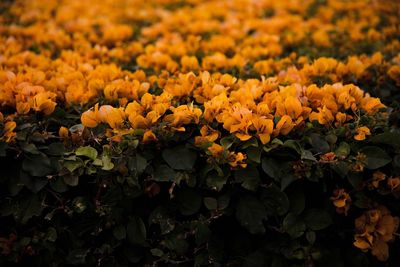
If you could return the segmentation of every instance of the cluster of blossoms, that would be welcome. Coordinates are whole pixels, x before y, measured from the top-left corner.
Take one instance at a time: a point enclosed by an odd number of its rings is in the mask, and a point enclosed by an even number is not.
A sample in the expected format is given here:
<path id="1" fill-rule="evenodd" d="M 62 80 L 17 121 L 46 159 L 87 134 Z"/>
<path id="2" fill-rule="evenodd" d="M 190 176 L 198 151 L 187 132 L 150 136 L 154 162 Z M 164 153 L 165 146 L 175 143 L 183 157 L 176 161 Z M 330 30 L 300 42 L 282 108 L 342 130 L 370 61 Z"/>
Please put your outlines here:
<path id="1" fill-rule="evenodd" d="M 165 136 L 192 132 L 194 146 L 201 150 L 211 163 L 218 165 L 226 164 L 233 169 L 247 168 L 247 156 L 244 151 L 236 151 L 224 145 L 222 139 L 230 136 L 240 143 L 253 140 L 267 146 L 275 138 L 300 135 L 306 130 L 314 127 L 323 133 L 339 129 L 346 131 L 348 140 L 359 142 L 369 138 L 375 131 L 374 126 L 389 116 L 386 107 L 377 96 L 385 97 L 385 88 L 398 88 L 400 84 L 400 49 L 398 15 L 399 5 L 394 1 L 350 1 L 329 0 L 323 5 L 318 1 L 220 0 L 212 1 L 190 0 L 184 1 L 164 0 L 132 1 L 128 0 L 80 1 L 35 0 L 27 1 L 19 0 L 9 6 L 9 13 L 0 13 L 0 110 L 0 140 L 11 144 L 16 138 L 17 122 L 36 115 L 49 120 L 58 108 L 75 114 L 78 119 L 69 125 L 58 125 L 59 137 L 64 140 L 70 139 L 78 147 L 82 141 L 68 128 L 79 122 L 86 130 L 101 129 L 104 142 L 117 143 L 132 135 L 143 144 L 162 142 Z M 356 247 L 370 251 L 381 260 L 387 259 L 387 241 L 392 240 L 398 224 L 398 217 L 392 217 L 384 206 L 366 213 L 356 221 Z M 350 195 L 343 189 L 337 189 L 331 199 L 338 213 L 348 214 L 352 202 Z M 387 178 L 381 173 L 375 173 L 367 187 L 377 189 L 383 180 L 391 192 L 400 193 L 400 178 Z M 365 159 L 361 153 L 354 161 L 353 171 L 362 173 Z M 334 162 L 336 155 L 328 153 L 320 157 L 320 162 Z"/>
<path id="2" fill-rule="evenodd" d="M 387 242 L 394 240 L 394 234 L 397 230 L 399 226 L 399 218 L 392 216 L 390 212 L 385 206 L 380 206 L 375 209 L 370 210 L 364 213 L 363 215 L 356 219 L 355 224 L 357 232 L 355 236 L 355 240 L 354 245 L 359 248 L 363 250 L 371 250 L 372 254 L 376 256 L 379 260 L 384 261 L 388 259 L 389 255 L 389 248 Z"/>

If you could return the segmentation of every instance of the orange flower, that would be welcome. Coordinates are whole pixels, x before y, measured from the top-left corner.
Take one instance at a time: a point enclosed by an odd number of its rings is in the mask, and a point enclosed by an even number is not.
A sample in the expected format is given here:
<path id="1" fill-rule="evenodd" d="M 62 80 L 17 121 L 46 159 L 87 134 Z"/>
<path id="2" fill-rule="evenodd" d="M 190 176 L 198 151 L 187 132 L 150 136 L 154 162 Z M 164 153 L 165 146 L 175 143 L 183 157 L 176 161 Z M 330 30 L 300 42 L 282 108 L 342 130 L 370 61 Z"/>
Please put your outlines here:
<path id="1" fill-rule="evenodd" d="M 147 130 L 144 134 L 143 137 L 143 141 L 144 143 L 148 143 L 152 141 L 156 141 L 158 140 L 156 136 L 151 130 Z"/>
<path id="2" fill-rule="evenodd" d="M 343 189 L 336 189 L 334 192 L 332 197 L 331 198 L 331 199 L 333 203 L 336 208 L 336 211 L 340 214 L 345 213 L 343 214 L 347 215 L 349 209 L 352 202 L 350 195 Z"/>
<path id="3" fill-rule="evenodd" d="M 96 104 L 94 108 L 94 112 L 93 110 L 89 110 L 85 112 L 81 115 L 81 121 L 82 123 L 85 127 L 94 128 L 100 123 L 100 119 L 98 113 L 98 104 Z"/>
<path id="4" fill-rule="evenodd" d="M 374 255 L 380 261 L 386 261 L 389 256 L 389 248 L 387 242 L 393 241 L 395 237 L 394 233 L 397 231 L 399 224 L 399 218 L 392 216 L 387 208 L 383 206 L 376 207 L 378 208 L 367 211 L 362 215 L 355 220 L 356 233 L 355 238 L 354 246 L 362 250 L 371 250 L 372 255 Z"/>
<path id="5" fill-rule="evenodd" d="M 371 133 L 368 127 L 364 126 L 357 128 L 356 131 L 356 135 L 354 137 L 355 140 L 361 141 L 366 139 L 366 135 L 367 136 L 371 135 Z"/>
<path id="6" fill-rule="evenodd" d="M 63 126 L 61 126 L 59 130 L 59 137 L 63 139 L 68 138 L 69 134 L 69 132 L 68 128 L 67 128 Z"/>
<path id="7" fill-rule="evenodd" d="M 170 124 L 171 126 L 175 127 L 179 130 L 185 131 L 185 128 L 179 126 L 186 125 L 191 123 L 195 123 L 195 124 L 199 123 L 200 117 L 202 115 L 202 111 L 198 108 L 194 107 L 193 103 L 190 103 L 192 104 L 179 106 L 176 108 L 171 108 L 173 114 L 172 114 L 165 116 L 164 120 Z"/>
<path id="8" fill-rule="evenodd" d="M 253 125 L 257 132 L 257 135 L 260 139 L 263 145 L 269 142 L 270 140 L 270 136 L 273 132 L 273 129 L 274 125 L 272 120 L 267 118 L 254 115 L 252 121 Z"/>
<path id="9" fill-rule="evenodd" d="M 215 144 L 212 144 L 209 148 L 208 146 L 208 151 L 210 152 L 212 156 L 216 158 L 220 158 L 223 152 L 224 152 L 224 148 L 220 145 L 213 143 Z"/>
<path id="10" fill-rule="evenodd" d="M 286 115 L 290 116 L 292 119 L 296 119 L 302 114 L 303 110 L 303 108 L 300 101 L 296 98 L 291 96 L 288 96 L 283 103 L 278 101 L 276 109 L 276 115 L 279 117 Z"/>
<path id="11" fill-rule="evenodd" d="M 252 124 L 252 111 L 245 107 L 243 107 L 238 103 L 229 110 L 225 111 L 223 118 L 223 127 L 231 133 L 234 133 L 236 137 L 243 141 L 247 141 L 252 137 L 248 133 L 249 128 Z"/>
<path id="12" fill-rule="evenodd" d="M 218 139 L 220 135 L 219 131 L 217 131 L 206 125 L 204 125 L 200 130 L 200 132 L 201 136 L 196 136 L 195 138 L 195 142 L 196 146 L 200 146 L 203 144 L 213 142 Z"/>
<path id="13" fill-rule="evenodd" d="M 200 68 L 199 63 L 196 57 L 194 56 L 183 56 L 181 59 L 181 64 L 184 71 L 197 70 Z"/>
<path id="14" fill-rule="evenodd" d="M 287 135 L 294 127 L 295 126 L 290 116 L 286 115 L 284 115 L 284 116 L 280 118 L 279 122 L 277 123 L 274 131 L 273 132 L 275 136 L 282 134 L 283 135 Z"/>
<path id="15" fill-rule="evenodd" d="M 104 106 L 101 106 L 98 112 L 98 118 L 103 122 L 108 124 L 112 129 L 116 129 L 121 127 L 124 122 L 125 116 L 124 112 L 120 109 L 114 108 L 112 106 L 106 105 L 102 105 Z"/>
<path id="16" fill-rule="evenodd" d="M 373 177 L 372 181 L 368 184 L 368 186 L 370 189 L 379 188 L 379 184 L 380 182 L 385 180 L 386 179 L 386 175 L 380 171 L 377 171 L 373 173 Z"/>
<path id="17" fill-rule="evenodd" d="M 247 159 L 246 155 L 245 155 L 240 152 L 236 153 L 232 152 L 231 151 L 228 158 L 229 162 L 229 166 L 230 165 L 235 168 L 236 167 L 246 168 L 247 166 L 247 164 L 245 163 L 246 157 Z"/>
<path id="18" fill-rule="evenodd" d="M 31 107 L 30 107 L 29 103 L 25 102 L 18 102 L 16 105 L 17 113 L 20 114 L 25 114 L 29 113 Z"/>
<path id="19" fill-rule="evenodd" d="M 389 178 L 387 181 L 387 185 L 390 189 L 392 191 L 399 191 L 400 189 L 400 177 L 395 177 L 393 178 Z"/>
<path id="20" fill-rule="evenodd" d="M 48 115 L 50 114 L 54 111 L 56 104 L 55 102 L 54 102 L 49 98 L 54 97 L 55 97 L 55 94 L 48 92 L 41 92 L 43 93 L 38 93 L 38 94 L 34 96 L 33 101 L 33 106 L 32 106 L 35 111 L 39 111 L 45 113 L 43 114 Z"/>
<path id="21" fill-rule="evenodd" d="M 329 152 L 320 156 L 320 160 L 323 162 L 331 162 L 335 161 L 336 155 L 334 152 Z"/>
<path id="22" fill-rule="evenodd" d="M 367 96 L 362 100 L 361 105 L 362 109 L 368 113 L 369 114 L 373 114 L 380 109 L 387 107 L 383 104 L 382 104 L 379 98 L 375 98 Z"/>
<path id="23" fill-rule="evenodd" d="M 323 124 L 328 124 L 334 121 L 335 118 L 334 117 L 331 111 L 324 105 L 323 108 L 318 108 L 319 112 L 312 112 L 309 117 L 310 121 L 318 120 L 319 124 L 325 125 Z"/>

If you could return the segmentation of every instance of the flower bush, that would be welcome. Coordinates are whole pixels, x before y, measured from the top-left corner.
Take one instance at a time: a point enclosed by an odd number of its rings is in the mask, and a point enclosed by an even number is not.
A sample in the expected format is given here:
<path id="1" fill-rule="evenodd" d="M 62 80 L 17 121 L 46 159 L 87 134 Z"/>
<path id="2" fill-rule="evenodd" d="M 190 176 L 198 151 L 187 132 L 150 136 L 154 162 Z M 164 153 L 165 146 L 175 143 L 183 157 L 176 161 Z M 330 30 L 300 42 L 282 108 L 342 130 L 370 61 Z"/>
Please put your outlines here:
<path id="1" fill-rule="evenodd" d="M 6 266 L 291 266 L 398 266 L 400 261 L 399 221 L 400 211 L 400 37 L 399 18 L 400 4 L 396 1 L 363 1 L 315 0 L 299 1 L 201 0 L 95 1 L 18 0 L 0 2 L 0 185 L 0 264 Z"/>

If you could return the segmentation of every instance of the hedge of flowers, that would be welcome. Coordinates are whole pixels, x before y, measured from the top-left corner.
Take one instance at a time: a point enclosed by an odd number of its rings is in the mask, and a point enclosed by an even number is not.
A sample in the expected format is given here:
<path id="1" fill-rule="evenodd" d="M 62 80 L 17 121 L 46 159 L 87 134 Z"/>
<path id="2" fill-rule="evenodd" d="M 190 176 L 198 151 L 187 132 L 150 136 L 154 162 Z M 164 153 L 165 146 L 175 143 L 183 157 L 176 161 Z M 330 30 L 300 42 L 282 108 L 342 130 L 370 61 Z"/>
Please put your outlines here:
<path id="1" fill-rule="evenodd" d="M 18 0 L 0 2 L 0 266 L 21 266 L 298 266 L 400 266 L 399 220 L 400 214 L 400 4 L 396 1 L 371 1 L 307 0 L 303 1 L 199 0 L 45 0 Z"/>

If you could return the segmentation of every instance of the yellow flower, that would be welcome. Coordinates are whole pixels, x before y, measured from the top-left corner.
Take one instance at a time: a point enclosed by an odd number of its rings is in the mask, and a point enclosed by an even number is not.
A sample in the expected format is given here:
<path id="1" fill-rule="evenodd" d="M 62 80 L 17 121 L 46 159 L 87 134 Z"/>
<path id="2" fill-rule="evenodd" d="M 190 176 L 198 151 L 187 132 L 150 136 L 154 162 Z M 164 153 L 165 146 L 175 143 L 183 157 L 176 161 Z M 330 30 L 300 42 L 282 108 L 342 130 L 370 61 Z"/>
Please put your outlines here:
<path id="1" fill-rule="evenodd" d="M 171 126 L 179 128 L 180 126 L 185 125 L 192 123 L 193 123 L 197 124 L 199 121 L 202 114 L 202 112 L 199 108 L 195 108 L 192 102 L 191 104 L 187 105 L 182 105 L 175 108 L 172 107 L 171 109 L 173 113 L 166 116 L 165 116 L 164 120 L 170 124 Z"/>
<path id="2" fill-rule="evenodd" d="M 33 106 L 32 106 L 35 111 L 39 111 L 42 112 L 47 115 L 51 114 L 54 110 L 56 105 L 57 104 L 50 99 L 56 96 L 55 95 L 55 94 L 48 92 L 41 92 L 43 93 L 38 93 L 38 94 L 34 96 L 33 101 Z"/>
<path id="3" fill-rule="evenodd" d="M 279 117 L 286 115 L 290 116 L 293 119 L 297 119 L 302 113 L 303 109 L 301 103 L 297 98 L 291 96 L 287 96 L 289 97 L 286 97 L 283 103 L 278 101 L 276 109 L 276 115 Z"/>
<path id="4" fill-rule="evenodd" d="M 98 115 L 98 104 L 96 104 L 94 108 L 94 112 L 93 110 L 89 110 L 85 112 L 81 115 L 81 120 L 82 124 L 86 127 L 93 128 L 97 127 L 97 125 L 101 122 Z"/>
<path id="5" fill-rule="evenodd" d="M 361 101 L 361 108 L 369 114 L 373 114 L 380 109 L 387 107 L 383 104 L 382 104 L 379 98 L 375 98 L 368 96 Z"/>
<path id="6" fill-rule="evenodd" d="M 236 137 L 243 141 L 249 140 L 252 136 L 248 134 L 248 130 L 252 123 L 252 111 L 245 107 L 242 107 L 239 103 L 235 103 L 230 110 L 225 110 L 223 117 L 223 127 L 231 133 L 234 133 Z"/>
<path id="7" fill-rule="evenodd" d="M 121 127 L 124 122 L 125 117 L 125 113 L 120 109 L 114 108 L 112 106 L 108 105 L 105 105 L 101 106 L 98 112 L 98 118 L 103 122 L 108 124 L 111 128 L 116 129 Z"/>
<path id="8" fill-rule="evenodd" d="M 17 113 L 20 114 L 25 114 L 29 113 L 31 107 L 30 107 L 29 103 L 25 102 L 17 102 L 16 105 Z"/>
<path id="9" fill-rule="evenodd" d="M 373 177 L 371 181 L 368 183 L 368 187 L 371 189 L 379 188 L 379 184 L 380 182 L 385 180 L 386 179 L 386 175 L 382 172 L 381 171 L 377 171 L 373 173 Z"/>
<path id="10" fill-rule="evenodd" d="M 222 146 L 215 143 L 213 143 L 209 148 L 208 146 L 208 151 L 210 152 L 212 156 L 216 158 L 220 158 L 223 152 L 224 152 L 224 148 Z"/>
<path id="11" fill-rule="evenodd" d="M 394 240 L 396 231 L 397 231 L 399 224 L 399 218 L 392 216 L 389 210 L 383 206 L 379 206 L 375 209 L 369 210 L 367 211 L 355 220 L 356 233 L 354 237 L 355 239 L 354 246 L 364 251 L 371 250 L 371 253 L 380 261 L 386 261 L 389 256 L 389 248 L 387 242 Z"/>
<path id="12" fill-rule="evenodd" d="M 397 86 L 400 86 L 400 65 L 396 65 L 392 66 L 388 71 L 388 74 L 391 79 L 395 81 Z"/>
<path id="13" fill-rule="evenodd" d="M 69 132 L 68 128 L 67 128 L 63 126 L 61 126 L 59 130 L 59 137 L 63 139 L 68 138 L 69 134 Z"/>
<path id="14" fill-rule="evenodd" d="M 335 118 L 334 117 L 331 111 L 324 105 L 323 108 L 318 108 L 318 111 L 320 112 L 312 112 L 309 117 L 309 120 L 312 121 L 316 120 L 320 123 L 319 124 L 325 125 L 323 124 L 329 124 L 334 121 Z"/>
<path id="15" fill-rule="evenodd" d="M 194 56 L 186 56 L 186 55 L 181 58 L 181 64 L 184 72 L 185 71 L 197 70 L 200 68 L 199 63 L 196 57 Z"/>
<path id="16" fill-rule="evenodd" d="M 220 134 L 219 132 L 206 125 L 204 125 L 200 130 L 200 132 L 201 136 L 196 136 L 195 138 L 195 142 L 196 146 L 200 146 L 205 143 L 209 143 L 213 142 L 219 138 Z"/>
<path id="17" fill-rule="evenodd" d="M 144 134 L 143 137 L 143 141 L 144 143 L 148 143 L 152 141 L 156 141 L 158 140 L 156 136 L 151 130 L 147 130 Z"/>
<path id="18" fill-rule="evenodd" d="M 234 168 L 238 167 L 245 168 L 247 167 L 247 163 L 245 163 L 246 157 L 247 159 L 246 155 L 240 152 L 236 153 L 232 152 L 230 152 L 229 157 L 229 165 L 230 165 Z"/>
<path id="19" fill-rule="evenodd" d="M 282 135 L 287 135 L 294 127 L 295 126 L 290 116 L 286 115 L 284 115 L 284 116 L 280 118 L 279 122 L 276 124 L 275 129 L 273 132 L 275 136 Z"/>
<path id="20" fill-rule="evenodd" d="M 257 116 L 255 115 L 252 120 L 253 125 L 257 132 L 257 135 L 260 139 L 263 145 L 269 142 L 270 140 L 270 136 L 273 132 L 273 129 L 274 125 L 272 120 L 264 117 Z"/>
<path id="21" fill-rule="evenodd" d="M 371 135 L 370 129 L 368 127 L 364 126 L 360 127 L 359 126 L 356 130 L 356 135 L 354 137 L 355 140 L 361 141 L 366 139 L 366 135 L 367 136 Z"/>
<path id="22" fill-rule="evenodd" d="M 336 189 L 334 192 L 332 198 L 331 196 L 331 200 L 336 208 L 336 211 L 340 214 L 344 213 L 346 216 L 347 214 L 351 204 L 351 198 L 349 194 L 343 189 Z"/>
<path id="23" fill-rule="evenodd" d="M 389 187 L 391 191 L 398 191 L 400 188 L 400 177 L 395 177 L 393 178 L 389 178 L 387 182 L 387 186 Z"/>

